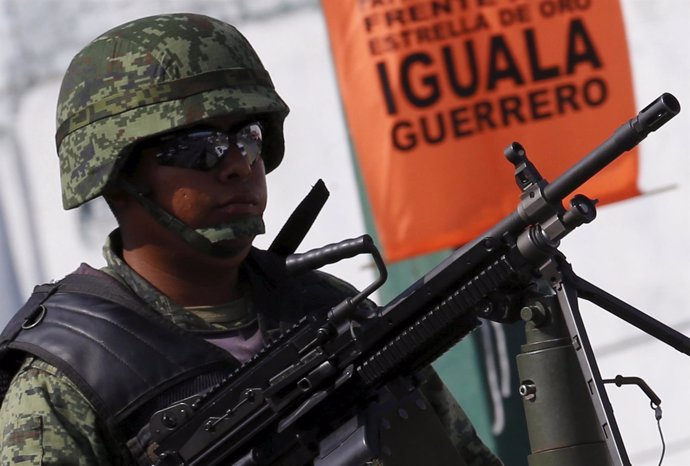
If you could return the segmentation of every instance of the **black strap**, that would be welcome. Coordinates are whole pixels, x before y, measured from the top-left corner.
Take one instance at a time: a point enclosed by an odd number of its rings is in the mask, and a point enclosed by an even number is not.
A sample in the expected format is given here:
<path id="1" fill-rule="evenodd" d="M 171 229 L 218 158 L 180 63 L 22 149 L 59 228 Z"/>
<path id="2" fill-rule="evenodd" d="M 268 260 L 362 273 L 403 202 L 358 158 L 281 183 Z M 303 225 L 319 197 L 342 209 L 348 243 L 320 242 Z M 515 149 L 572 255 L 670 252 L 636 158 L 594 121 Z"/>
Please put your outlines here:
<path id="1" fill-rule="evenodd" d="M 288 219 L 268 249 L 270 251 L 285 257 L 295 252 L 302 241 L 313 224 L 329 196 L 329 192 L 323 180 L 319 179 L 307 195 L 300 203 Z"/>

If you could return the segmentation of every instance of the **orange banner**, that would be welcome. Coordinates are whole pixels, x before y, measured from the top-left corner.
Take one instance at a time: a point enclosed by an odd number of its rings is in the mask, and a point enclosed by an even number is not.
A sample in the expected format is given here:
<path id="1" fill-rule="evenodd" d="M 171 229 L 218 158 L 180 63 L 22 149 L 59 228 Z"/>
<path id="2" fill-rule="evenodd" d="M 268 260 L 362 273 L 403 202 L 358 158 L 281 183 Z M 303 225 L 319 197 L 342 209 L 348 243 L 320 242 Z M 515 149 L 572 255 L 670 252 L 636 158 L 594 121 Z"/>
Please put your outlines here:
<path id="1" fill-rule="evenodd" d="M 545 179 L 552 180 L 590 151 L 636 113 L 624 26 L 619 0 L 322 0 L 348 125 L 385 256 L 390 261 L 460 245 L 478 235 L 517 207 L 519 192 L 513 178 L 513 166 L 503 157 L 503 149 L 514 141 L 520 142 Z M 637 153 L 623 156 L 578 191 L 607 203 L 640 194 L 637 187 Z"/>

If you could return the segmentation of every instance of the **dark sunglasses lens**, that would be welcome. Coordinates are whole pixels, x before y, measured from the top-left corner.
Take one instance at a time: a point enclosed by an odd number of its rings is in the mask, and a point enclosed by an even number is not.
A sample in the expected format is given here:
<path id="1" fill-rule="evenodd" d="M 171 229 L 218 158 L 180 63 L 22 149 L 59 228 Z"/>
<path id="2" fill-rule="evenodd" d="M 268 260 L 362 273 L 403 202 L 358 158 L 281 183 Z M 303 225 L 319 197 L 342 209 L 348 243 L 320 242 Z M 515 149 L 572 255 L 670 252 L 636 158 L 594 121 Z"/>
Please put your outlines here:
<path id="1" fill-rule="evenodd" d="M 198 130 L 175 136 L 162 144 L 161 150 L 156 156 L 158 163 L 162 165 L 201 170 L 209 170 L 215 166 L 223 156 L 229 152 L 232 143 L 252 166 L 261 155 L 262 139 L 261 127 L 259 123 L 252 123 L 242 127 L 235 133 L 228 133 L 211 130 Z"/>
<path id="2" fill-rule="evenodd" d="M 156 155 L 157 162 L 161 165 L 181 168 L 202 169 L 205 164 L 202 161 L 206 151 L 204 141 L 185 137 L 179 137 L 169 143 L 161 145 L 161 150 Z"/>
<path id="3" fill-rule="evenodd" d="M 235 135 L 235 144 L 243 156 L 250 165 L 253 165 L 261 155 L 262 151 L 262 129 L 259 123 L 252 123 L 241 128 Z"/>

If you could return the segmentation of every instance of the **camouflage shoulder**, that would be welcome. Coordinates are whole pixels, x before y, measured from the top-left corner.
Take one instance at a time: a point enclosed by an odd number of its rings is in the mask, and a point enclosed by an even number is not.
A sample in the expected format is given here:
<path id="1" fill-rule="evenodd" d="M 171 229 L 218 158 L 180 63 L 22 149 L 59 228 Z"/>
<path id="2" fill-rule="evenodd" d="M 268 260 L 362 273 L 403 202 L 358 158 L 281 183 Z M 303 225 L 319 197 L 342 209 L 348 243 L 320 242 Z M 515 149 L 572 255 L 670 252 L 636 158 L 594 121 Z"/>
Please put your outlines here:
<path id="1" fill-rule="evenodd" d="M 94 410 L 77 388 L 61 371 L 44 361 L 33 357 L 28 357 L 21 366 L 10 385 L 0 410 L 0 464 L 10 464 L 23 466 L 36 465 L 50 466 L 61 464 L 85 466 L 113 464 Z"/>

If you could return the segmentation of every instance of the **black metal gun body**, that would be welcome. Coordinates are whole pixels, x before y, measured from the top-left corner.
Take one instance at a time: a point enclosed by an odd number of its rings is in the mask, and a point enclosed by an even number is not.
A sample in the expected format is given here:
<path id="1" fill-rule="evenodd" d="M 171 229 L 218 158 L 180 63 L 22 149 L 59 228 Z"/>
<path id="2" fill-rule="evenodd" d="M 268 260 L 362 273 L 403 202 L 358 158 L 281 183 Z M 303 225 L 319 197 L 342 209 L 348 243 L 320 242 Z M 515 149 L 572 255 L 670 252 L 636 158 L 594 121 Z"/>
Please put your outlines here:
<path id="1" fill-rule="evenodd" d="M 211 391 L 180 402 L 154 415 L 149 425 L 163 465 L 282 464 L 280 459 L 289 455 L 291 465 L 310 464 L 321 454 L 318 445 L 329 433 L 354 416 L 376 397 L 380 389 L 400 377 L 411 376 L 434 360 L 479 325 L 479 317 L 508 323 L 519 320 L 519 309 L 533 293 L 533 282 L 543 264 L 556 254 L 559 241 L 573 229 L 595 218 L 594 202 L 580 196 L 573 198 L 570 209 L 563 208 L 562 200 L 619 155 L 630 149 L 679 112 L 679 104 L 671 94 L 664 94 L 616 131 L 609 139 L 551 184 L 547 183 L 527 159 L 521 145 L 514 143 L 505 152 L 516 169 L 516 180 L 523 194 L 518 209 L 473 242 L 456 251 L 388 304 L 365 312 L 358 305 L 370 290 L 333 309 L 325 322 L 307 317 L 265 348 L 252 360 Z M 370 240 L 359 239 L 356 247 L 371 248 Z M 309 261 L 308 253 L 297 261 Z M 337 251 L 345 257 L 353 253 Z"/>

